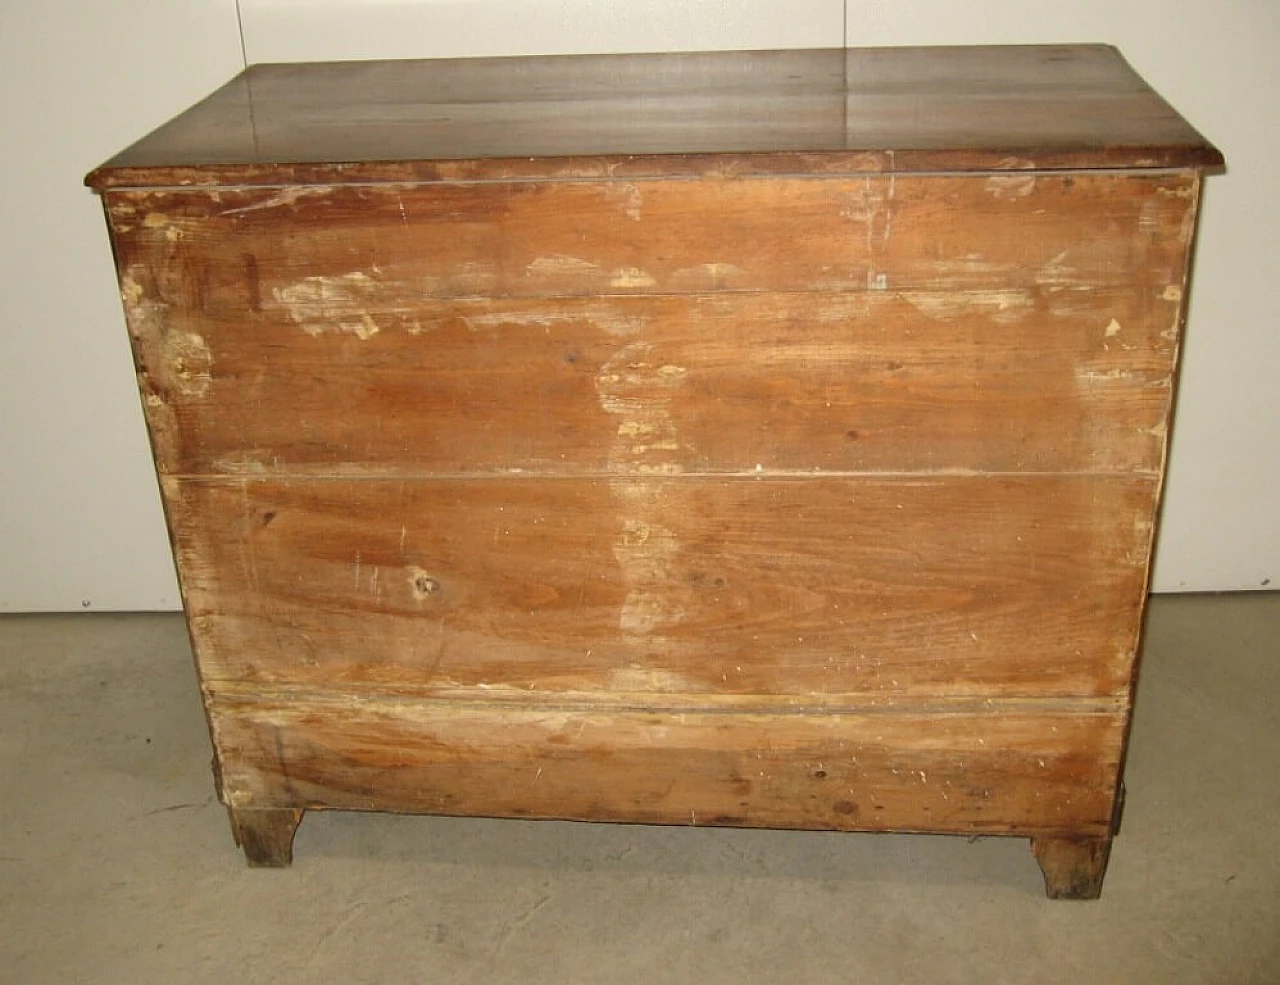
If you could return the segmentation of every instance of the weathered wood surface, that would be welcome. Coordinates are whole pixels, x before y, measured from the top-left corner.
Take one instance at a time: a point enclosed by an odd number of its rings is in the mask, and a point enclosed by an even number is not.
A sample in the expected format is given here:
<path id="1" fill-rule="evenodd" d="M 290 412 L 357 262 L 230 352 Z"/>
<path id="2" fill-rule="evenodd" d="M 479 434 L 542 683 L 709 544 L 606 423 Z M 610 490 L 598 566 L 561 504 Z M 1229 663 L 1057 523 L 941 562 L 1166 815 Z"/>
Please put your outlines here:
<path id="1" fill-rule="evenodd" d="M 1107 833 L 1124 715 L 1114 711 L 1006 705 L 851 714 L 730 713 L 696 710 L 507 707 L 407 700 L 387 695 L 326 697 L 284 690 L 225 696 L 214 688 L 211 703 L 215 740 L 224 761 L 223 795 L 233 807 L 316 806 L 480 815 L 859 830 L 912 830 L 1098 836 Z"/>
<path id="2" fill-rule="evenodd" d="M 876 696 L 1121 695 L 1129 685 L 1150 544 L 1156 480 L 1081 476 L 789 477 L 753 475 L 731 478 L 315 480 L 166 480 L 165 488 L 187 605 L 205 679 L 303 683 L 331 686 L 397 685 L 438 693 L 496 691 L 725 695 L 785 695 L 846 704 Z"/>
<path id="3" fill-rule="evenodd" d="M 1117 290 L 1044 294 L 1015 290 L 966 293 L 750 294 L 500 302 L 465 300 L 420 305 L 414 316 L 421 328 L 394 324 L 364 340 L 335 331 L 304 337 L 288 320 L 172 315 L 168 332 L 145 331 L 140 347 L 164 471 L 173 474 L 411 476 L 425 473 L 730 472 L 761 468 L 812 471 L 1158 471 L 1170 401 L 1178 304 L 1154 292 Z M 164 355 L 185 332 L 201 340 L 179 364 Z M 380 303 L 365 302 L 345 317 L 390 321 Z"/>
<path id="4" fill-rule="evenodd" d="M 724 181 L 115 193 L 108 197 L 123 291 L 160 470 L 171 473 L 416 475 L 421 473 L 805 470 L 1159 471 L 1170 399 L 1185 262 L 1194 216 L 1195 176 L 1164 174 Z"/>
<path id="5" fill-rule="evenodd" d="M 1222 157 L 1131 70 L 1115 49 L 1100 45 L 1031 46 L 727 52 L 375 62 L 255 66 L 88 177 L 94 186 L 264 183 L 721 173 L 1132 167 L 1214 167 Z"/>
<path id="6" fill-rule="evenodd" d="M 126 294 L 164 305 L 198 302 L 213 315 L 285 314 L 305 332 L 374 332 L 359 316 L 359 301 L 367 299 L 394 325 L 412 326 L 419 299 L 455 297 L 525 297 L 804 290 L 1050 290 L 1106 286 L 1163 288 L 1180 282 L 1183 243 L 1189 233 L 1197 176 L 1188 171 L 949 176 L 893 175 L 676 180 L 457 183 L 117 191 L 105 197 Z"/>

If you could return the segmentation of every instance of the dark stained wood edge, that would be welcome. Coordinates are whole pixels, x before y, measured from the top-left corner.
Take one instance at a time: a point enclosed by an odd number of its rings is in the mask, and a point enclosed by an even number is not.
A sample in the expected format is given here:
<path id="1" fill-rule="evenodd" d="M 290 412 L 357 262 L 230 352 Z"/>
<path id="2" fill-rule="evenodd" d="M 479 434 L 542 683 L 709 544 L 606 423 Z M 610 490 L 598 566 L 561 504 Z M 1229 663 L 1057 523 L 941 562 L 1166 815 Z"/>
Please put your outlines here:
<path id="1" fill-rule="evenodd" d="M 1019 146 L 990 149 L 642 155 L 320 163 L 237 164 L 163 167 L 101 167 L 87 174 L 84 184 L 98 192 L 110 189 L 251 186 L 284 186 L 297 184 L 495 182 L 503 181 L 780 176 L 827 176 L 873 174 L 999 173 L 1024 168 L 1030 160 L 1038 171 L 1132 170 L 1195 170 L 1211 173 L 1220 171 L 1225 163 L 1221 152 L 1206 143 L 1175 146 L 1106 148 L 1101 151 Z"/>
<path id="2" fill-rule="evenodd" d="M 1048 898 L 1058 900 L 1094 900 L 1100 897 L 1111 850 L 1112 838 L 1056 838 L 1034 837 L 1030 840 L 1032 852 L 1041 869 Z"/>
<path id="3" fill-rule="evenodd" d="M 291 866 L 293 837 L 305 811 L 298 809 L 246 809 L 227 807 L 235 843 L 244 850 L 248 866 L 256 868 L 285 868 Z"/>

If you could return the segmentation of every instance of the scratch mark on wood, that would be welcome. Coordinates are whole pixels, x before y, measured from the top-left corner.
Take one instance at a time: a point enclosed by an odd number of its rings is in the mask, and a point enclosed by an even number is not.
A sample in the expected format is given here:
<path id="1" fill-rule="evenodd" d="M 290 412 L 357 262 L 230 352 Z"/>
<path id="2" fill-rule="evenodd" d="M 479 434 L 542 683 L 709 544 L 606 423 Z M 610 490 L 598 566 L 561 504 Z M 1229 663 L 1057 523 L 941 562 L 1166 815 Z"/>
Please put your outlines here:
<path id="1" fill-rule="evenodd" d="M 1039 268 L 1035 275 L 1036 282 L 1040 287 L 1052 288 L 1065 286 L 1070 283 L 1076 272 L 1076 267 L 1065 263 L 1069 254 L 1069 250 L 1062 250 Z"/>
<path id="2" fill-rule="evenodd" d="M 310 197 L 330 197 L 333 191 L 332 186 L 312 186 L 301 185 L 285 188 L 277 194 L 243 206 L 219 212 L 219 217 L 236 216 L 268 209 L 293 205 L 303 198 Z"/>

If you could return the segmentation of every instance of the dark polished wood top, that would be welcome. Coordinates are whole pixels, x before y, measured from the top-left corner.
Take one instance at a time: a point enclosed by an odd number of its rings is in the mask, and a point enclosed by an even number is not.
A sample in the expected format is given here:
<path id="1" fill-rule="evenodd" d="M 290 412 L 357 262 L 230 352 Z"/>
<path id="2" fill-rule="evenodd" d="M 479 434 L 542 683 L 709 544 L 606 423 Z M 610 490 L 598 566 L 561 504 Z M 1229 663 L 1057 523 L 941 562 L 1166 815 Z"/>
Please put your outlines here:
<path id="1" fill-rule="evenodd" d="M 1028 168 L 1217 168 L 1222 156 L 1133 71 L 1114 48 L 1102 45 L 845 49 L 344 62 L 254 65 L 208 97 L 91 173 L 85 181 L 94 188 L 367 181 L 478 180 L 535 177 L 651 176 L 716 173 L 980 171 Z"/>

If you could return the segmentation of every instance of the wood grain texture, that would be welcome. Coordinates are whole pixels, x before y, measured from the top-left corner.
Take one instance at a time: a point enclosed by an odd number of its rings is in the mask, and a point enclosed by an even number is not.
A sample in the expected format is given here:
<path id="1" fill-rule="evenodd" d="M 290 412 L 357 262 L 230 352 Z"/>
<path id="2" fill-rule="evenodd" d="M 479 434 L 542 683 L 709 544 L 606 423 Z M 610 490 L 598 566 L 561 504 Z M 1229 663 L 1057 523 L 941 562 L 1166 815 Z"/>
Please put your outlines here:
<path id="1" fill-rule="evenodd" d="M 1192 174 L 724 181 L 326 189 L 113 193 L 108 200 L 136 360 L 160 470 L 174 474 L 413 474 L 511 471 L 738 471 L 760 467 L 809 470 L 1156 471 L 1162 452 L 1197 184 Z"/>
<path id="2" fill-rule="evenodd" d="M 126 292 L 166 306 L 196 300 L 212 314 L 282 312 L 318 332 L 343 330 L 344 303 L 377 296 L 411 325 L 417 301 L 426 298 L 583 296 L 758 291 L 1066 289 L 1106 286 L 1163 288 L 1179 280 L 1197 180 L 1193 172 L 928 176 L 717 178 L 678 180 L 513 182 L 118 191 L 105 196 Z M 346 333 L 373 331 L 359 316 Z"/>
<path id="3" fill-rule="evenodd" d="M 776 51 L 473 59 L 253 66 L 222 89 L 95 171 L 86 180 L 96 187 L 221 184 L 692 174 L 728 169 L 741 173 L 836 171 L 947 171 L 997 168 L 1216 167 L 1222 157 L 1134 73 L 1115 49 L 1100 45 Z"/>
<path id="4" fill-rule="evenodd" d="M 222 697 L 215 691 L 211 699 L 216 743 L 225 763 L 222 796 L 236 808 L 286 805 L 478 815 L 826 829 L 1103 835 L 1109 824 L 1121 715 L 1056 709 L 998 708 L 940 713 L 936 710 L 832 715 L 493 707 L 346 695 L 262 694 L 254 698 Z"/>
<path id="5" fill-rule="evenodd" d="M 305 338 L 288 318 L 176 317 L 202 341 L 196 366 L 165 358 L 175 331 L 141 324 L 138 345 L 164 470 L 173 474 L 396 476 L 499 473 L 736 472 L 755 468 L 832 471 L 911 470 L 1156 472 L 1169 410 L 1178 305 L 1151 290 L 1064 291 L 1051 294 L 1016 289 L 965 293 L 743 294 L 682 297 L 441 302 L 416 308 L 416 326 L 403 327 L 377 302 L 328 316 L 350 321 L 366 315 L 389 326 L 364 340 L 336 331 Z"/>
<path id="6" fill-rule="evenodd" d="M 483 691 L 619 694 L 780 695 L 836 705 L 908 696 L 1122 695 L 1129 684 L 1149 552 L 1156 480 L 1086 477 L 783 477 L 756 475 L 732 478 L 415 480 L 166 480 L 165 488 L 187 607 L 205 680 L 394 687 L 444 695 Z"/>

